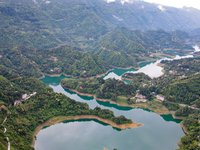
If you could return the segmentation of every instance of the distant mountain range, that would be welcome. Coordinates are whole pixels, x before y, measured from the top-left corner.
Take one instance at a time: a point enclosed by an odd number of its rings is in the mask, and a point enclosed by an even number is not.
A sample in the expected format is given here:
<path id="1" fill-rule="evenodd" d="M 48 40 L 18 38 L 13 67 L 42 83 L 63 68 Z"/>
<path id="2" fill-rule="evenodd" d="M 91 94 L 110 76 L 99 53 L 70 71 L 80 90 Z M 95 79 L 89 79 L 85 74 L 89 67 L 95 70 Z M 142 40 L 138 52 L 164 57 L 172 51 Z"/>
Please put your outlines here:
<path id="1" fill-rule="evenodd" d="M 141 1 L 134 1 L 131 3 L 125 3 L 123 4 L 119 1 L 108 3 L 102 0 L 2 0 L 0 3 L 0 45 L 3 46 L 24 45 L 38 49 L 55 47 L 61 44 L 65 43 L 78 46 L 84 49 L 86 49 L 92 45 L 96 41 L 118 26 L 127 28 L 131 30 L 141 30 L 141 31 L 162 29 L 166 31 L 173 31 L 179 29 L 179 30 L 190 31 L 200 27 L 200 10 L 192 8 L 182 8 L 182 9 L 158 5 Z"/>
<path id="2" fill-rule="evenodd" d="M 122 67 L 137 66 L 138 61 L 145 61 L 150 58 L 149 57 L 150 53 L 155 53 L 158 51 L 162 51 L 165 49 L 182 49 L 180 50 L 187 49 L 191 50 L 194 49 L 183 42 L 177 37 L 172 34 L 176 32 L 178 36 L 182 37 L 181 35 L 186 32 L 181 31 L 177 31 L 172 33 L 167 32 L 161 29 L 156 31 L 154 30 L 149 30 L 145 32 L 143 32 L 140 30 L 135 30 L 133 31 L 123 27 L 118 27 L 113 30 L 107 34 L 98 42 L 96 44 L 92 49 L 90 52 L 98 55 L 106 62 L 111 65 L 118 67 Z M 186 39 L 182 39 L 183 41 Z"/>

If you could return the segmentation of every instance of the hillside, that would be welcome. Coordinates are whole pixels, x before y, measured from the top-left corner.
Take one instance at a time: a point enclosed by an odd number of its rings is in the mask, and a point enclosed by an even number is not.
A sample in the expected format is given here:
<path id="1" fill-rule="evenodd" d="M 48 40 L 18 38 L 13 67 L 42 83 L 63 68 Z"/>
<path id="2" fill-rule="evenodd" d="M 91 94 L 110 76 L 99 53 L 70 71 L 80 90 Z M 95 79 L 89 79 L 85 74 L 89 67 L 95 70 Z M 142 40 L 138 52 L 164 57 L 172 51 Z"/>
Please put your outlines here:
<path id="1" fill-rule="evenodd" d="M 156 31 L 150 30 L 146 31 L 145 34 L 158 45 L 159 45 L 159 48 L 162 49 L 170 48 L 173 49 L 193 49 L 190 46 L 182 42 L 178 37 L 174 36 L 171 34 L 161 29 Z"/>
<path id="2" fill-rule="evenodd" d="M 91 46 L 94 42 L 117 26 L 124 27 L 133 30 L 138 29 L 143 31 L 148 30 L 157 30 L 162 28 L 166 31 L 178 30 L 188 30 L 198 28 L 200 25 L 200 11 L 192 8 L 184 8 L 180 9 L 171 7 L 162 6 L 162 11 L 158 5 L 140 1 L 135 1 L 132 3 L 126 3 L 122 5 L 119 1 L 108 3 L 102 0 L 53 0 L 49 1 L 37 0 L 2 0 L 0 4 L 0 42 L 1 46 L 25 45 L 36 49 L 43 48 L 50 48 L 58 46 L 60 44 L 69 44 L 78 46 L 86 49 Z"/>
<path id="3" fill-rule="evenodd" d="M 200 87 L 200 83 L 199 62 L 199 57 L 195 58 L 193 58 L 183 59 L 171 61 L 163 61 L 161 62 L 165 64 L 164 68 L 165 72 L 161 77 L 153 79 L 152 84 L 153 82 L 153 87 L 156 92 L 156 93 L 165 95 L 166 99 L 171 102 L 186 104 L 190 105 L 197 104 L 199 108 L 200 107 L 199 103 L 200 103 L 199 97 L 200 95 L 199 91 Z"/>
<path id="4" fill-rule="evenodd" d="M 154 58 L 153 59 L 151 55 L 150 57 L 150 53 L 155 53 L 158 51 L 162 51 L 162 53 L 164 49 L 179 49 L 183 50 L 187 49 L 193 50 L 193 48 L 189 46 L 184 43 L 178 38 L 170 33 L 163 30 L 159 30 L 155 31 L 153 30 L 149 30 L 145 32 L 143 32 L 139 30 L 135 30 L 133 31 L 123 27 L 118 27 L 113 30 L 104 36 L 100 41 L 95 44 L 93 48 L 90 52 L 99 55 L 104 61 L 113 66 L 120 67 L 129 67 L 131 66 L 138 67 L 138 62 L 143 61 L 156 59 L 156 57 Z"/>
<path id="5" fill-rule="evenodd" d="M 6 150 L 8 141 L 6 137 L 9 137 L 9 140 L 12 150 L 20 150 L 18 149 L 33 150 L 34 148 L 30 146 L 34 138 L 33 134 L 37 126 L 41 125 L 51 118 L 59 117 L 54 120 L 58 121 L 60 116 L 69 116 L 73 119 L 74 116 L 88 115 L 97 116 L 100 118 L 108 120 L 118 125 L 128 123 L 128 124 L 132 123 L 131 119 L 128 119 L 123 116 L 116 117 L 113 112 L 107 109 L 102 109 L 99 107 L 95 107 L 94 109 L 90 109 L 86 103 L 77 102 L 69 98 L 65 95 L 61 93 L 55 93 L 51 88 L 35 78 L 23 77 L 17 77 L 17 75 L 13 74 L 1 69 L 0 71 L 4 73 L 0 75 L 0 120 L 1 123 L 0 128 L 0 146 L 1 150 Z M 24 99 L 22 98 L 24 94 L 28 94 Z M 2 125 L 2 123 L 7 115 L 7 119 Z M 6 128 L 6 132 L 4 134 L 4 128 Z M 55 122 L 53 122 L 48 125 L 50 125 Z"/>
<path id="6" fill-rule="evenodd" d="M 31 77 L 35 77 L 40 78 L 43 74 L 43 73 L 52 75 L 57 74 L 64 74 L 73 76 L 88 77 L 99 75 L 104 73 L 110 69 L 110 68 L 101 58 L 96 55 L 86 53 L 80 49 L 75 47 L 68 46 L 62 47 L 55 49 L 43 49 L 37 50 L 24 46 L 17 46 L 19 47 L 8 48 L 4 48 L 0 49 L 1 58 L 0 59 L 0 64 L 7 68 L 8 70 L 12 71 L 17 74 Z"/>

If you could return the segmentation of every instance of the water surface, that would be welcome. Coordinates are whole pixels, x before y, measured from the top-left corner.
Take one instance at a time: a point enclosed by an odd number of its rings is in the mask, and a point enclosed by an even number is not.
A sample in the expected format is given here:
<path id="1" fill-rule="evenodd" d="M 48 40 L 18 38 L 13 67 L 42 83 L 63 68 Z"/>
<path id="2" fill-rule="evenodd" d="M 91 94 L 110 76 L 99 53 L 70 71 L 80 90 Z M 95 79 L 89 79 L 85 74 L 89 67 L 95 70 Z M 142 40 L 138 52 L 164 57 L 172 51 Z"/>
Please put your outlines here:
<path id="1" fill-rule="evenodd" d="M 109 125 L 100 122 L 96 120 L 92 120 L 66 121 L 46 128 L 42 130 L 38 133 L 36 142 L 35 147 L 36 150 L 65 150 L 63 149 L 72 150 L 101 150 L 105 147 L 111 150 L 115 148 L 119 150 L 160 150 L 172 150 L 178 148 L 177 144 L 184 135 L 182 128 L 178 125 L 181 120 L 173 119 L 171 115 L 159 115 L 147 109 L 135 109 L 128 107 L 122 107 L 112 104 L 108 102 L 96 101 L 93 97 L 81 96 L 69 90 L 63 89 L 61 85 L 59 85 L 60 81 L 65 76 L 57 77 L 52 77 L 46 76 L 42 81 L 46 84 L 53 88 L 55 92 L 60 92 L 77 101 L 84 102 L 88 103 L 89 107 L 93 109 L 97 106 L 105 109 L 109 109 L 113 111 L 116 116 L 124 115 L 125 117 L 130 118 L 138 123 L 142 123 L 145 125 L 138 128 L 129 129 L 123 130 L 118 130 Z"/>
<path id="2" fill-rule="evenodd" d="M 96 100 L 92 97 L 82 96 L 75 93 L 69 90 L 63 88 L 59 83 L 66 76 L 62 76 L 58 77 L 51 77 L 47 76 L 43 79 L 41 81 L 53 88 L 55 92 L 62 93 L 75 100 L 81 102 L 86 102 L 92 109 L 98 106 L 104 109 L 108 109 L 113 111 L 116 116 L 124 115 L 125 117 L 130 118 L 134 121 L 138 123 L 142 123 L 145 125 L 140 127 L 131 129 L 121 130 L 116 129 L 111 126 L 96 120 L 90 120 L 90 119 L 75 121 L 67 121 L 48 127 L 46 127 L 38 133 L 36 142 L 35 147 L 36 150 L 65 150 L 63 149 L 72 150 L 103 150 L 104 147 L 110 150 L 116 148 L 119 150 L 173 150 L 178 148 L 177 144 L 182 136 L 185 134 L 179 124 L 181 120 L 177 119 L 173 119 L 172 115 L 159 115 L 147 109 L 135 109 L 128 107 L 123 107 L 112 104 L 108 102 L 104 102 Z M 140 64 L 141 69 L 137 70 L 133 68 L 131 69 L 120 69 L 114 68 L 114 70 L 109 72 L 106 76 L 102 77 L 105 79 L 112 78 L 121 79 L 121 75 L 127 72 L 134 72 L 132 73 L 142 72 L 149 75 L 151 77 L 158 77 L 162 75 L 162 67 L 156 66 L 162 59 L 174 60 L 170 58 L 165 57 L 157 61 L 151 62 L 145 62 Z M 182 56 L 178 55 L 174 59 L 180 59 L 184 58 L 193 57 L 193 55 Z M 131 81 L 125 81 L 129 83 Z"/>

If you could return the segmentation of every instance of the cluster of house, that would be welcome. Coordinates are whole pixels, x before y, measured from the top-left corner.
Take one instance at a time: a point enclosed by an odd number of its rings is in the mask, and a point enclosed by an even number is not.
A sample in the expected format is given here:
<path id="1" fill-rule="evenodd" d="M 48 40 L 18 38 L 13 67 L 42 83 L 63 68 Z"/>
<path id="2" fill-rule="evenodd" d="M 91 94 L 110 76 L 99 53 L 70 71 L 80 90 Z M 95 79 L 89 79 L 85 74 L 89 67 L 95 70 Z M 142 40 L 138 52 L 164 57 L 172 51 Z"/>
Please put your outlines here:
<path id="1" fill-rule="evenodd" d="M 142 94 L 138 94 L 134 97 L 138 98 L 136 99 L 136 103 L 140 103 L 143 102 L 143 103 L 147 102 L 146 96 L 140 95 Z"/>
<path id="2" fill-rule="evenodd" d="M 38 92 L 33 92 L 33 93 L 29 95 L 27 94 L 23 94 L 21 98 L 22 101 L 29 99 L 30 97 L 36 95 L 37 93 Z M 14 105 L 18 105 L 21 104 L 21 101 L 17 100 L 14 102 Z"/>
<path id="3" fill-rule="evenodd" d="M 145 103 L 149 101 L 145 98 L 147 97 L 140 94 L 138 92 L 136 96 L 131 98 L 131 99 L 135 99 L 136 97 L 136 103 L 141 103 L 141 102 Z M 156 98 L 161 101 L 164 101 L 165 99 L 166 98 L 160 95 L 156 95 Z M 152 93 L 155 95 L 155 92 Z"/>

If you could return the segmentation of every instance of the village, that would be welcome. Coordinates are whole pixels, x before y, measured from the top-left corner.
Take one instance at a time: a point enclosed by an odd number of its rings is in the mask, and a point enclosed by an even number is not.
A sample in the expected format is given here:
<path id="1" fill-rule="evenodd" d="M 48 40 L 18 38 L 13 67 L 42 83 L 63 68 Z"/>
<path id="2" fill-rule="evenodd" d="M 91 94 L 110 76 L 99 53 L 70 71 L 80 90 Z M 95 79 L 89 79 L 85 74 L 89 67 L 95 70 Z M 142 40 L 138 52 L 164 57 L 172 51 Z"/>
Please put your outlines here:
<path id="1" fill-rule="evenodd" d="M 136 96 L 131 98 L 131 99 L 135 99 L 136 101 L 136 103 L 145 103 L 149 101 L 145 98 L 147 97 L 141 94 L 137 93 Z M 164 97 L 160 95 L 156 95 L 157 100 L 161 101 L 161 102 L 165 100 L 165 98 Z"/>

